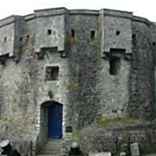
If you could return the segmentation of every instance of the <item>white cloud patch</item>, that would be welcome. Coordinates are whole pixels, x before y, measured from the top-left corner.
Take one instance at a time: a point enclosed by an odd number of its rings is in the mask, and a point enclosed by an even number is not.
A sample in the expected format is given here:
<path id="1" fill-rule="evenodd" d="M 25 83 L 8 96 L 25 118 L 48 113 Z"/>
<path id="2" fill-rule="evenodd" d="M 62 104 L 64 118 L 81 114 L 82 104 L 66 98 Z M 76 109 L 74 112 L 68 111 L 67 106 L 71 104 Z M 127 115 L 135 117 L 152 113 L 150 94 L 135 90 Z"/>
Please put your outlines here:
<path id="1" fill-rule="evenodd" d="M 140 16 L 150 19 L 148 20 L 156 21 L 156 11 L 155 7 L 156 1 L 154 0 L 4 0 L 1 2 L 0 9 L 0 18 L 4 18 L 5 17 L 13 14 L 22 15 L 28 14 L 33 12 L 33 10 L 38 9 L 48 8 L 59 7 L 66 7 L 70 9 L 78 9 L 76 8 L 83 9 L 98 9 L 105 8 L 121 10 L 126 11 L 130 11 L 134 12 L 134 15 Z"/>

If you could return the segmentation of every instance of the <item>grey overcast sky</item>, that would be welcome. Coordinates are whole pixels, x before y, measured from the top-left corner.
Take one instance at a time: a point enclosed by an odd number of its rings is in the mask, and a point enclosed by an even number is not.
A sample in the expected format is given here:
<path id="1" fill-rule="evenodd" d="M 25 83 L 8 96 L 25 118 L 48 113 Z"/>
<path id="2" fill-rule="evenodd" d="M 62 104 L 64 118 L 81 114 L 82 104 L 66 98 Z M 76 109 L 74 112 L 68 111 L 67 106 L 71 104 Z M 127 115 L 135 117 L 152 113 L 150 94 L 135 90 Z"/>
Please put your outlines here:
<path id="1" fill-rule="evenodd" d="M 29 14 L 33 12 L 33 10 L 38 9 L 50 8 L 57 7 L 66 7 L 70 9 L 99 9 L 104 8 L 120 10 L 128 11 L 132 11 L 134 14 L 135 15 L 145 17 L 152 21 L 155 21 L 156 23 L 156 0 L 1 0 L 0 11 L 0 18 L 3 18 L 12 15 L 12 14 L 21 15 Z"/>

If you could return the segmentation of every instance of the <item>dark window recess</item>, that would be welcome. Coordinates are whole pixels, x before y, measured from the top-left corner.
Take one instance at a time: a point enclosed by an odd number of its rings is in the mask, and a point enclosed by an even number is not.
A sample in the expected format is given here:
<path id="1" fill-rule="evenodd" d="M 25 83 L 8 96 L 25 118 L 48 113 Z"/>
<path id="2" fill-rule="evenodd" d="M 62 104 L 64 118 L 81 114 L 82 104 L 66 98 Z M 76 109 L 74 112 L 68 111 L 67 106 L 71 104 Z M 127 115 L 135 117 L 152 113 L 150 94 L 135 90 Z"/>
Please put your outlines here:
<path id="1" fill-rule="evenodd" d="M 20 42 L 23 41 L 23 37 L 20 37 L 19 40 Z"/>
<path id="2" fill-rule="evenodd" d="M 57 66 L 49 66 L 47 67 L 46 68 L 46 80 L 50 81 L 51 80 L 58 80 L 59 71 L 59 67 Z"/>
<path id="3" fill-rule="evenodd" d="M 26 37 L 26 39 L 29 39 L 30 37 L 31 36 L 27 34 Z"/>
<path id="4" fill-rule="evenodd" d="M 120 62 L 121 64 L 120 59 L 119 57 L 111 56 L 109 61 L 110 67 L 109 71 L 110 75 L 117 75 L 120 69 Z"/>
<path id="5" fill-rule="evenodd" d="M 71 33 L 71 37 L 74 38 L 75 36 L 75 32 L 72 28 Z"/>
<path id="6" fill-rule="evenodd" d="M 155 46 L 156 46 L 156 42 L 152 42 L 152 45 Z"/>
<path id="7" fill-rule="evenodd" d="M 114 109 L 113 108 L 112 113 L 117 113 L 117 111 L 118 110 Z"/>
<path id="8" fill-rule="evenodd" d="M 50 29 L 48 29 L 47 32 L 48 35 L 51 35 L 52 34 L 52 30 Z"/>
<path id="9" fill-rule="evenodd" d="M 120 35 L 120 31 L 118 29 L 116 32 L 117 37 L 118 36 Z"/>
<path id="10" fill-rule="evenodd" d="M 66 132 L 71 133 L 72 133 L 73 129 L 72 131 L 72 126 L 67 126 L 66 128 Z"/>
<path id="11" fill-rule="evenodd" d="M 7 37 L 4 37 L 4 42 L 7 42 Z"/>
<path id="12" fill-rule="evenodd" d="M 132 39 L 136 39 L 136 34 L 132 34 Z"/>
<path id="13" fill-rule="evenodd" d="M 95 31 L 93 29 L 90 33 L 90 39 L 93 40 L 95 39 Z"/>
<path id="14" fill-rule="evenodd" d="M 121 53 L 119 54 L 124 53 L 126 52 L 126 49 L 116 48 L 110 48 L 110 52 L 113 53 Z"/>

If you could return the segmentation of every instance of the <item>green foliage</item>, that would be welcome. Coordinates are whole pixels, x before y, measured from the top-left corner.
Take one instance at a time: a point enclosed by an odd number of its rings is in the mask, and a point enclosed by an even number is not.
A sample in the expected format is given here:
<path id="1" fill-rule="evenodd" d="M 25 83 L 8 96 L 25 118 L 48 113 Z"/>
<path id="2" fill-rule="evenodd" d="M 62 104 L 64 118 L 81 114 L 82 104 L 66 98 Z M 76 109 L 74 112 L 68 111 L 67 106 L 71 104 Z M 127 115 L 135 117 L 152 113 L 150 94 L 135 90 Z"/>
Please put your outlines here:
<path id="1" fill-rule="evenodd" d="M 75 141 L 79 142 L 80 140 L 80 131 L 76 130 L 78 131 L 74 131 L 72 134 L 72 140 Z"/>
<path id="2" fill-rule="evenodd" d="M 127 123 L 127 125 L 131 124 L 135 124 L 141 122 L 139 120 L 134 118 L 128 117 L 115 117 L 113 118 L 103 117 L 104 116 L 97 118 L 97 122 L 98 126 L 103 127 L 108 127 L 114 125 L 126 125 Z"/>
<path id="3" fill-rule="evenodd" d="M 141 148 L 141 153 L 144 154 L 151 154 L 156 153 L 156 145 L 154 144 L 149 144 L 151 145 L 146 145 L 142 147 Z"/>

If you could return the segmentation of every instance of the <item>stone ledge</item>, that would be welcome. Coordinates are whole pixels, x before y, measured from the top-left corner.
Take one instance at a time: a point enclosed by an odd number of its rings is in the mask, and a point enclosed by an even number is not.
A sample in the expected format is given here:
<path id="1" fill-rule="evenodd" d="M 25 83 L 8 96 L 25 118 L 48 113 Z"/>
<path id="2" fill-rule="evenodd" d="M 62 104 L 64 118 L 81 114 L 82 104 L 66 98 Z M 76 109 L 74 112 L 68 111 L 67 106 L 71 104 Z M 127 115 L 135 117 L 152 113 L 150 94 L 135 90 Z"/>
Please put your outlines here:
<path id="1" fill-rule="evenodd" d="M 50 16 L 55 15 L 62 15 L 66 13 L 67 9 L 63 7 L 59 8 L 52 8 L 46 9 L 34 10 L 34 12 L 37 18 L 38 17 Z"/>
<path id="2" fill-rule="evenodd" d="M 12 23 L 15 23 L 16 17 L 17 16 L 13 15 L 8 17 L 7 17 L 0 20 L 0 27 L 4 27 L 2 26 L 8 25 Z"/>
<path id="3" fill-rule="evenodd" d="M 79 14 L 86 15 L 99 15 L 99 11 L 98 10 L 94 10 L 82 9 L 72 9 L 71 11 L 70 9 L 70 14 L 73 15 L 81 15 Z"/>

